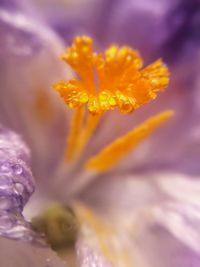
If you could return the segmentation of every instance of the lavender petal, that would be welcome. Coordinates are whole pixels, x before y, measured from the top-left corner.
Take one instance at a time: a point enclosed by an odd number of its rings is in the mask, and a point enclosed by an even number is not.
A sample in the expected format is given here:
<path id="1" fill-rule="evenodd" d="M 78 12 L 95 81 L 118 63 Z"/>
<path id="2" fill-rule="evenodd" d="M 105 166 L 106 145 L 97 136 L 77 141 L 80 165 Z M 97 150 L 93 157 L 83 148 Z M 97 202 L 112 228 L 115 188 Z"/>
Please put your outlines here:
<path id="1" fill-rule="evenodd" d="M 47 246 L 43 238 L 34 232 L 31 227 L 30 223 L 26 221 L 22 214 L 24 207 L 35 190 L 35 183 L 30 168 L 30 152 L 28 148 L 21 138 L 14 132 L 5 128 L 1 124 L 0 129 L 0 252 L 1 264 L 8 267 L 19 266 L 23 267 L 28 266 L 31 261 L 31 266 L 51 267 L 52 266 L 66 266 Z"/>
<path id="2" fill-rule="evenodd" d="M 19 136 L 15 133 L 0 126 L 0 199 L 1 197 L 0 205 L 0 209 L 8 211 L 17 211 L 21 212 L 30 197 L 34 191 L 35 187 L 35 183 L 29 166 L 30 162 L 30 153 L 27 147 Z"/>
<path id="3" fill-rule="evenodd" d="M 0 57 L 2 64 L 0 72 L 1 77 L 0 88 L 0 122 L 15 131 L 21 134 L 32 151 L 32 159 L 33 169 L 36 179 L 39 177 L 38 182 L 42 183 L 43 179 L 50 178 L 62 156 L 66 136 L 67 122 L 64 127 L 63 121 L 67 121 L 66 110 L 63 104 L 56 93 L 52 88 L 52 84 L 59 79 L 67 79 L 68 71 L 67 67 L 59 60 L 59 56 L 64 49 L 63 44 L 53 31 L 47 27 L 43 25 L 40 19 L 25 13 L 20 10 L 15 10 L 11 12 L 9 9 L 0 9 L 0 32 L 1 46 Z M 56 138 L 57 142 L 53 142 Z"/>
<path id="4" fill-rule="evenodd" d="M 88 188 L 82 201 L 97 211 L 108 221 L 111 226 L 111 234 L 116 228 L 118 232 L 117 237 L 119 244 L 123 244 L 124 240 L 128 239 L 127 252 L 135 258 L 136 266 L 153 267 L 175 267 L 179 266 L 186 267 L 191 266 L 198 267 L 200 259 L 200 233 L 199 229 L 200 221 L 200 204 L 199 197 L 200 185 L 199 181 L 185 176 L 167 173 L 162 173 L 150 174 L 146 177 L 138 176 L 124 176 L 119 179 L 115 177 L 105 179 L 101 176 L 101 181 L 94 182 L 93 187 Z M 90 229 L 87 231 L 90 240 L 92 239 Z M 110 242 L 111 238 L 108 233 L 108 238 L 107 242 Z"/>
<path id="5" fill-rule="evenodd" d="M 127 0 L 98 0 L 94 2 L 87 0 L 81 2 L 71 1 L 66 2 L 60 1 L 52 1 L 50 6 L 47 0 L 39 1 L 34 0 L 34 5 L 39 8 L 50 25 L 54 27 L 63 37 L 67 42 L 75 35 L 80 33 L 87 34 L 94 36 L 101 46 L 104 46 L 114 42 L 132 45 L 141 51 L 144 56 L 151 57 L 157 54 L 166 56 L 166 60 L 175 61 L 178 54 L 189 51 L 193 53 L 198 48 L 199 40 L 199 36 L 198 32 L 200 4 L 198 0 L 179 0 L 171 2 L 164 0 L 159 1 L 155 0 L 148 1 L 148 0 L 137 1 Z M 173 49 L 177 47 L 180 49 Z"/>
<path id="6" fill-rule="evenodd" d="M 12 131 L 7 129 L 0 125 L 0 236 L 18 240 L 18 239 L 28 241 L 37 240 L 37 236 L 31 229 L 30 225 L 24 218 L 22 214 L 24 207 L 33 193 L 35 189 L 35 184 L 30 167 L 30 152 L 28 148 L 23 141 L 17 134 Z"/>

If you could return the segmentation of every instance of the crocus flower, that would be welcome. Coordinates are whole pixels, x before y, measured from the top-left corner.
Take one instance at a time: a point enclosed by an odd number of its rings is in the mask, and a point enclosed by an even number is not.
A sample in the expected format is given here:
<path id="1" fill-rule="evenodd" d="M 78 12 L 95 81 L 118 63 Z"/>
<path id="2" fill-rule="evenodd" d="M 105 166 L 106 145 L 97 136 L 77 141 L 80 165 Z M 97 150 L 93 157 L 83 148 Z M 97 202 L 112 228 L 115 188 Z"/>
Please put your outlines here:
<path id="1" fill-rule="evenodd" d="M 184 90 L 188 85 L 188 75 L 184 76 L 184 61 L 172 68 L 172 86 L 168 92 L 143 108 L 141 106 L 156 96 L 168 83 L 168 71 L 161 61 L 157 61 L 153 68 L 141 70 L 141 57 L 130 48 L 122 49 L 117 59 L 117 47 L 110 48 L 105 55 L 91 53 L 91 39 L 78 37 L 72 46 L 64 54 L 63 59 L 76 70 L 83 81 L 76 80 L 71 74 L 67 66 L 60 63 L 58 55 L 65 51 L 62 41 L 54 32 L 42 23 L 39 16 L 34 20 L 36 13 L 32 10 L 22 9 L 16 3 L 16 8 L 12 9 L 5 5 L 0 9 L 2 45 L 1 57 L 3 61 L 1 87 L 1 133 L 1 207 L 1 259 L 5 266 L 65 266 L 63 262 L 43 243 L 42 239 L 22 215 L 23 209 L 35 187 L 36 191 L 26 206 L 26 216 L 36 215 L 49 200 L 56 200 L 65 205 L 71 206 L 73 213 L 67 212 L 65 208 L 57 206 L 35 219 L 39 221 L 39 227 L 45 221 L 43 229 L 49 241 L 55 233 L 54 242 L 67 242 L 70 236 L 70 232 L 66 225 L 73 220 L 77 221 L 78 229 L 74 230 L 76 244 L 75 248 L 79 266 L 139 266 L 166 267 L 179 266 L 186 267 L 199 265 L 199 181 L 188 174 L 198 174 L 198 166 L 194 166 L 199 153 L 191 147 L 195 142 L 196 121 L 188 121 L 188 99 L 194 103 L 191 113 L 197 116 L 198 106 L 193 97 L 198 95 L 195 89 L 191 92 Z M 153 138 L 146 141 L 127 157 L 125 154 L 162 122 L 170 116 L 171 112 L 165 112 L 149 120 L 134 131 L 129 130 L 157 112 L 172 107 L 176 112 L 176 117 L 158 129 Z M 94 84 L 91 79 L 90 66 L 96 68 L 101 88 L 106 89 L 106 93 L 94 97 L 88 94 Z M 144 76 L 136 86 L 126 75 L 120 76 L 130 62 L 122 61 L 119 66 L 120 59 L 131 59 L 131 74 Z M 136 87 L 135 103 L 123 86 L 128 84 Z M 88 123 L 84 124 L 82 107 L 88 105 Z M 118 63 L 114 69 L 112 65 L 107 67 L 111 75 L 105 75 L 106 57 L 108 62 Z M 119 78 L 120 82 L 118 95 L 115 89 L 115 78 Z M 76 109 L 74 118 L 67 108 L 64 102 L 71 108 Z M 63 160 L 66 147 L 66 136 L 68 136 L 68 149 L 65 155 L 68 161 Z M 15 133 L 5 128 L 7 127 L 21 134 L 24 141 Z M 121 115 L 111 109 L 118 109 L 128 115 Z M 51 88 L 52 83 L 64 100 Z M 138 89 L 144 92 L 142 96 L 136 94 Z M 178 88 L 175 93 L 171 92 L 175 84 Z M 35 184 L 30 169 L 30 165 L 35 178 Z M 30 151 L 32 159 L 31 166 L 29 160 Z M 180 83 L 181 76 L 186 79 Z M 66 248 L 66 266 L 68 261 Z M 105 85 L 109 85 L 110 92 Z"/>

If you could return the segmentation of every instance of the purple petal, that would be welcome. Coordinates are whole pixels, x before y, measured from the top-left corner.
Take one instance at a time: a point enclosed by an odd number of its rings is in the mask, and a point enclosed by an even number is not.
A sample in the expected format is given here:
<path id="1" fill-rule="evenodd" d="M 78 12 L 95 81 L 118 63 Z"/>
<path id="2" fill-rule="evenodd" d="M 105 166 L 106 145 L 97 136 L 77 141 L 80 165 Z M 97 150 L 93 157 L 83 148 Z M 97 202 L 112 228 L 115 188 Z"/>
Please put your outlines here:
<path id="1" fill-rule="evenodd" d="M 144 56 L 151 57 L 156 54 L 165 55 L 167 59 L 175 59 L 179 53 L 186 52 L 189 48 L 190 52 L 195 51 L 198 46 L 199 40 L 198 30 L 200 5 L 198 0 L 184 1 L 186 0 L 179 0 L 171 2 L 164 0 L 153 0 L 149 1 L 145 0 L 140 1 L 126 0 L 109 0 L 98 0 L 94 3 L 89 0 L 83 1 L 69 1 L 65 2 L 61 1 L 51 1 L 51 5 L 46 1 L 39 2 L 35 0 L 35 5 L 39 7 L 47 21 L 51 25 L 64 37 L 65 41 L 69 41 L 74 35 L 82 33 L 94 36 L 101 46 L 104 46 L 114 42 L 122 44 L 128 44 L 140 50 Z"/>
<path id="2" fill-rule="evenodd" d="M 189 266 L 198 267 L 200 259 L 200 233 L 199 229 L 200 221 L 200 202 L 199 195 L 200 185 L 198 181 L 192 180 L 187 177 L 173 175 L 169 173 L 163 174 L 150 174 L 145 178 L 141 176 L 136 177 L 124 176 L 118 179 L 115 177 L 106 180 L 102 177 L 103 180 L 94 182 L 93 187 L 88 188 L 85 193 L 84 200 L 87 204 L 91 206 L 102 215 L 105 220 L 109 222 L 111 231 L 108 235 L 108 242 L 110 242 L 113 231 L 116 230 L 118 243 L 122 245 L 124 240 L 129 240 L 127 247 L 126 247 L 129 254 L 135 257 L 135 261 L 139 266 L 160 267 L 175 267 L 180 266 L 187 267 Z M 92 240 L 92 232 L 88 230 L 89 235 Z"/>
<path id="3" fill-rule="evenodd" d="M 65 43 L 69 43 L 75 35 L 86 34 L 91 35 L 91 31 L 90 27 L 93 20 L 97 14 L 96 10 L 101 6 L 101 2 L 97 1 L 88 0 L 80 1 L 52 1 L 49 5 L 49 1 L 43 0 L 45 1 L 34 1 L 35 6 L 42 15 L 47 22 L 63 39 Z"/>
<path id="4" fill-rule="evenodd" d="M 33 177 L 30 168 L 30 154 L 29 150 L 25 144 L 19 136 L 15 133 L 11 131 L 0 126 L 0 236 L 2 236 L 14 239 L 18 239 L 27 240 L 31 241 L 36 236 L 30 228 L 30 225 L 25 220 L 22 215 L 22 212 L 29 198 L 33 193 L 35 189 L 35 185 Z"/>
<path id="5" fill-rule="evenodd" d="M 100 42 L 102 37 L 105 43 L 116 42 L 122 44 L 128 44 L 139 50 L 145 58 L 151 57 L 161 43 L 167 38 L 168 34 L 164 28 L 164 24 L 166 16 L 173 7 L 174 3 L 169 4 L 166 0 L 159 1 L 157 0 L 148 1 L 144 0 L 140 1 L 127 1 L 109 1 L 113 3 L 112 4 L 107 1 L 103 1 L 101 13 L 101 18 L 99 15 L 98 28 L 100 32 L 100 37 L 97 30 L 97 39 L 98 37 Z M 103 14 L 106 14 L 107 19 L 106 21 Z"/>
<path id="6" fill-rule="evenodd" d="M 144 55 L 152 57 L 153 56 L 164 56 L 167 62 L 172 61 L 176 64 L 177 54 L 183 56 L 183 53 L 187 53 L 191 56 L 195 56 L 199 42 L 199 38 L 197 29 L 199 24 L 199 17 L 200 5 L 198 0 L 193 0 L 189 1 L 181 0 L 171 2 L 164 0 L 159 1 L 155 0 L 130 1 L 118 1 L 118 5 L 113 5 L 109 27 L 105 27 L 108 31 L 107 35 L 109 40 L 113 41 L 113 38 L 116 41 L 130 44 L 140 50 Z"/>
<path id="7" fill-rule="evenodd" d="M 63 262 L 46 246 L 44 240 L 32 230 L 30 224 L 25 219 L 22 214 L 23 208 L 34 191 L 35 185 L 30 168 L 30 153 L 28 148 L 19 136 L 15 133 L 1 126 L 0 127 L 0 252 L 1 264 L 8 267 L 19 266 L 28 266 L 31 262 L 31 265 L 40 267 L 55 266 L 65 266 Z"/>
<path id="8" fill-rule="evenodd" d="M 0 23 L 1 49 L 0 56 L 2 64 L 1 73 L 0 121 L 9 127 L 22 134 L 31 149 L 32 153 L 33 170 L 37 178 L 45 179 L 50 177 L 62 156 L 65 145 L 66 132 L 67 122 L 66 109 L 56 93 L 52 88 L 52 84 L 56 81 L 63 78 L 67 80 L 67 66 L 61 63 L 58 57 L 63 50 L 62 42 L 59 39 L 50 29 L 42 25 L 37 17 L 33 18 L 24 14 L 20 11 L 11 12 L 5 9 L 0 9 Z"/>
<path id="9" fill-rule="evenodd" d="M 13 10 L 22 9 L 20 10 L 26 9 L 27 5 L 27 3 L 23 0 L 12 0 L 8 1 L 4 0 L 1 0 L 0 7 L 0 8 L 12 10 L 15 11 Z"/>
<path id="10" fill-rule="evenodd" d="M 34 191 L 35 185 L 29 164 L 30 164 L 30 153 L 28 149 L 24 143 L 18 135 L 11 131 L 7 130 L 0 125 L 0 173 L 1 177 L 0 182 L 0 193 L 1 197 L 0 206 L 3 210 L 13 210 L 21 212 L 24 206 Z"/>
<path id="11" fill-rule="evenodd" d="M 197 51 L 199 47 L 199 40 L 200 42 L 198 31 L 199 26 L 200 22 L 199 17 L 200 8 L 200 4 L 198 0 L 193 0 L 189 1 L 185 0 L 179 0 L 172 11 L 168 13 L 165 20 L 164 29 L 169 32 L 168 38 L 162 45 L 161 49 L 161 53 L 164 53 L 165 57 L 173 61 L 177 60 L 178 56 L 184 57 L 184 53 L 185 54 L 191 57 L 193 56 L 195 61 L 196 50 Z"/>
<path id="12" fill-rule="evenodd" d="M 135 241 L 137 249 L 141 251 L 141 256 L 146 265 L 144 266 L 157 267 L 174 267 L 178 266 L 187 267 L 189 266 L 198 267 L 200 259 L 200 254 L 189 248 L 183 243 L 177 239 L 168 231 L 161 225 L 157 224 L 148 225 L 145 229 L 140 229 L 137 235 L 136 233 Z M 138 231 L 137 227 L 135 230 Z"/>

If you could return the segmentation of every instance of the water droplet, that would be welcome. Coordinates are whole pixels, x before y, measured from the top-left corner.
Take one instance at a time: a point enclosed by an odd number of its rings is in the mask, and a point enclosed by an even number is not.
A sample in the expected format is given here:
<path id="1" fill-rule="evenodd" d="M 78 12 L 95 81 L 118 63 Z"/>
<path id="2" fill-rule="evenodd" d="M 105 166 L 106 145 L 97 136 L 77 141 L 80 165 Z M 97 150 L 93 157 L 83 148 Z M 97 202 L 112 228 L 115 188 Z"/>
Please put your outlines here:
<path id="1" fill-rule="evenodd" d="M 3 172 L 7 173 L 11 171 L 11 163 L 7 162 L 4 162 L 1 166 L 0 168 L 2 172 Z"/>
<path id="2" fill-rule="evenodd" d="M 22 174 L 23 170 L 22 166 L 18 164 L 15 164 L 12 168 L 15 174 L 19 175 Z"/>
<path id="3" fill-rule="evenodd" d="M 5 175 L 1 175 L 3 176 L 0 176 L 0 189 L 4 189 L 3 190 L 11 186 L 12 184 L 12 179 L 9 177 Z"/>
<path id="4" fill-rule="evenodd" d="M 0 228 L 1 230 L 10 229 L 12 227 L 13 227 L 15 220 L 13 220 L 13 218 L 8 215 L 2 215 L 4 216 L 0 216 Z"/>
<path id="5" fill-rule="evenodd" d="M 22 195 L 24 191 L 24 185 L 20 183 L 15 183 L 15 189 L 17 192 L 18 193 Z"/>
<path id="6" fill-rule="evenodd" d="M 10 233 L 12 237 L 13 238 L 22 240 L 27 241 L 32 241 L 32 238 L 30 229 L 29 229 L 24 225 L 19 225 L 15 224 L 15 226 L 13 228 L 11 233 Z"/>
<path id="7" fill-rule="evenodd" d="M 5 210 L 11 207 L 12 207 L 12 203 L 11 199 L 10 199 L 7 197 L 0 197 L 0 210 Z"/>
<path id="8" fill-rule="evenodd" d="M 25 231 L 27 232 L 24 232 L 22 238 L 24 241 L 28 241 L 29 242 L 33 241 L 33 237 L 31 235 L 29 231 Z"/>

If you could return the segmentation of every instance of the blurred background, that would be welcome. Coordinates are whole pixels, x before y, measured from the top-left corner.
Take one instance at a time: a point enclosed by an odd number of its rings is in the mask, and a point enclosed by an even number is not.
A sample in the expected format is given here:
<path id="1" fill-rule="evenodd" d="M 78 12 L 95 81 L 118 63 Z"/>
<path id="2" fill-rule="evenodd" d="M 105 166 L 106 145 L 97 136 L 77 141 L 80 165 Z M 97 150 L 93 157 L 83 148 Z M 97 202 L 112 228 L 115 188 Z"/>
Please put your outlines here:
<path id="1" fill-rule="evenodd" d="M 139 49 L 144 56 L 148 57 L 149 55 L 154 56 L 162 55 L 168 60 L 176 60 L 181 53 L 189 53 L 192 61 L 192 54 L 195 48 L 199 47 L 200 35 L 200 0 L 175 0 L 171 1 L 165 0 L 83 0 L 34 0 L 34 4 L 42 14 L 43 18 L 63 37 L 66 42 L 70 42 L 73 37 L 78 34 L 89 34 L 101 45 L 105 46 L 113 42 L 120 44 L 127 44 Z"/>

